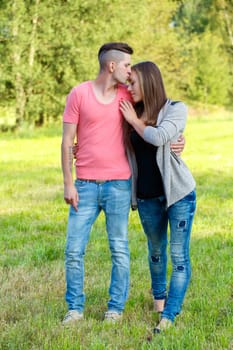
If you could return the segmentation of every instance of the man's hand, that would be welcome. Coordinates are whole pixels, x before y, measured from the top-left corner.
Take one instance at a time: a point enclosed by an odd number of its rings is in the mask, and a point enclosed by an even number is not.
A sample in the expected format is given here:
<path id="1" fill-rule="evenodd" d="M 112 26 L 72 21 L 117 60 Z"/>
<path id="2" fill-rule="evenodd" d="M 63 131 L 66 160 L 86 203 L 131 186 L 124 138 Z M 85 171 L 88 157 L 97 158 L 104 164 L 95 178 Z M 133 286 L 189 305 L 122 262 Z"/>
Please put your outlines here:
<path id="1" fill-rule="evenodd" d="M 178 156 L 180 156 L 184 149 L 185 145 L 185 138 L 183 134 L 181 134 L 178 139 L 176 143 L 171 143 L 170 147 L 173 152 Z"/>
<path id="2" fill-rule="evenodd" d="M 78 194 L 73 182 L 72 169 L 73 171 L 73 151 L 72 149 L 76 133 L 77 125 L 75 124 L 67 123 L 63 122 L 63 131 L 61 149 L 61 158 L 63 175 L 64 189 L 64 199 L 66 203 L 72 205 L 76 212 L 78 209 Z"/>
<path id="3" fill-rule="evenodd" d="M 78 212 L 78 204 L 79 198 L 78 193 L 74 185 L 72 184 L 71 186 L 65 185 L 64 188 L 64 199 L 66 203 L 72 205 L 76 212 L 77 210 Z"/>

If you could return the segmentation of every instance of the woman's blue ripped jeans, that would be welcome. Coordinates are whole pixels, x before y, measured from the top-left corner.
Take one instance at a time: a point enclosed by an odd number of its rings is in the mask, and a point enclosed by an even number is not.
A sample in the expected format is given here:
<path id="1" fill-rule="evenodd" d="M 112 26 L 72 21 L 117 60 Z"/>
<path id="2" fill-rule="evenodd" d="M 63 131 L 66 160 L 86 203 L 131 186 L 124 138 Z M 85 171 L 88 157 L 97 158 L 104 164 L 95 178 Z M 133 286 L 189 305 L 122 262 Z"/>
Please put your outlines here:
<path id="1" fill-rule="evenodd" d="M 149 199 L 138 199 L 138 210 L 142 225 L 148 241 L 148 257 L 153 295 L 155 299 L 166 299 L 166 304 L 161 316 L 170 320 L 173 322 L 177 314 L 180 313 L 185 294 L 189 284 L 191 275 L 191 269 L 189 249 L 191 231 L 196 205 L 196 192 L 194 190 L 185 197 L 166 209 L 164 197 Z M 170 227 L 170 251 L 172 266 L 172 270 L 168 292 L 167 291 L 167 244 L 168 240 L 167 236 L 168 226 L 168 222 Z"/>
<path id="2" fill-rule="evenodd" d="M 78 211 L 76 212 L 72 206 L 70 208 L 67 232 L 66 253 L 65 251 L 66 281 L 67 286 L 66 293 L 66 300 L 69 310 L 83 311 L 85 302 L 84 283 L 84 258 L 87 244 L 89 240 L 91 228 L 99 214 L 103 210 L 106 220 L 106 228 L 107 232 L 112 264 L 111 277 L 109 289 L 110 299 L 108 302 L 108 309 L 120 312 L 124 309 L 128 295 L 129 287 L 130 265 L 130 257 L 128 243 L 128 216 L 130 208 L 131 188 L 131 179 L 127 180 L 116 180 L 106 181 L 102 183 L 96 183 L 86 180 L 76 180 L 75 185 L 79 195 Z M 101 267 L 93 265 L 94 270 L 99 267 L 101 275 Z"/>

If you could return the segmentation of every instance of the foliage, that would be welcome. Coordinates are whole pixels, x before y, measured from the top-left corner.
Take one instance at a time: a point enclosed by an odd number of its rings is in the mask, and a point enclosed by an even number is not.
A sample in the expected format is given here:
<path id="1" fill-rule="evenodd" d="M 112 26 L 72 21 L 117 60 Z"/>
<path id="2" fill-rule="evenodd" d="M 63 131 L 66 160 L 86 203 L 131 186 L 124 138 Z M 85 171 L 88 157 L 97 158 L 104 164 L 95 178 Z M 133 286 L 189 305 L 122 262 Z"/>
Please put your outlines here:
<path id="1" fill-rule="evenodd" d="M 191 45 L 187 44 L 187 49 L 192 52 L 192 65 L 189 69 L 189 75 L 186 81 L 188 85 L 187 94 L 190 100 L 194 100 L 202 102 L 206 104 L 216 104 L 221 105 L 225 101 L 227 101 L 232 83 L 232 78 L 229 74 L 225 74 L 228 68 L 227 56 L 224 60 L 222 56 L 222 51 L 220 48 L 219 38 L 215 36 L 207 30 L 202 36 L 201 42 L 197 36 L 193 35 L 192 41 Z"/>
<path id="2" fill-rule="evenodd" d="M 186 96 L 190 99 L 202 102 L 221 105 L 232 103 L 233 82 L 232 77 L 233 73 L 232 69 L 233 65 L 232 55 L 233 51 L 233 42 L 232 23 L 233 5 L 233 1 L 217 0 L 191 0 L 189 1 L 183 1 L 174 17 L 174 24 L 177 29 L 177 33 L 183 38 L 185 62 L 184 68 L 187 73 L 185 81 L 187 94 Z"/>
<path id="3" fill-rule="evenodd" d="M 95 78 L 98 71 L 98 65 L 96 56 L 99 46 L 108 41 L 125 41 L 134 47 L 133 62 L 147 59 L 154 60 L 160 66 L 166 83 L 168 95 L 175 98 L 184 98 L 207 103 L 214 103 L 224 105 L 232 103 L 232 52 L 233 48 L 232 19 L 233 5 L 232 1 L 216 0 L 186 0 L 182 1 L 174 0 L 130 0 L 126 1 L 120 0 L 49 0 L 1 0 L 0 8 L 0 107 L 9 110 L 9 115 L 14 109 L 14 122 L 18 126 L 23 125 L 42 125 L 58 119 L 63 111 L 66 96 L 71 87 L 84 80 Z M 2 130 L 7 129 L 8 119 L 0 114 Z"/>

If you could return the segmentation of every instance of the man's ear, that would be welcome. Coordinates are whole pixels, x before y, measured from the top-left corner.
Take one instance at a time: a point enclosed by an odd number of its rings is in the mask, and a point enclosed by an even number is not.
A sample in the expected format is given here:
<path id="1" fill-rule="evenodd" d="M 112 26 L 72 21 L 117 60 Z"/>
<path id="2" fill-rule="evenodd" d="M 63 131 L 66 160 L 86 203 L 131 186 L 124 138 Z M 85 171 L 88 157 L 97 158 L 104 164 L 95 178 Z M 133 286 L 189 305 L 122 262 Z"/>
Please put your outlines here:
<path id="1" fill-rule="evenodd" d="M 113 61 L 109 62 L 109 70 L 112 74 L 114 72 L 116 65 L 117 64 Z"/>

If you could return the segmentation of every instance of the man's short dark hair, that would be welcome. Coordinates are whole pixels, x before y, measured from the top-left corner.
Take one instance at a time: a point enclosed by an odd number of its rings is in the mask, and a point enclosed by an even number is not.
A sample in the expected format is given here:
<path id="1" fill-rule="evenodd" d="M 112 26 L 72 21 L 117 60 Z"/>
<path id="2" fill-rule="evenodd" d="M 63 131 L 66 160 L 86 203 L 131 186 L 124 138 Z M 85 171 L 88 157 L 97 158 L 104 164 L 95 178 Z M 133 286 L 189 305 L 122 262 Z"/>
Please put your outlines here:
<path id="1" fill-rule="evenodd" d="M 110 42 L 101 46 L 98 53 L 98 58 L 104 53 L 111 50 L 116 50 L 129 54 L 133 54 L 133 50 L 127 43 L 119 42 Z"/>

